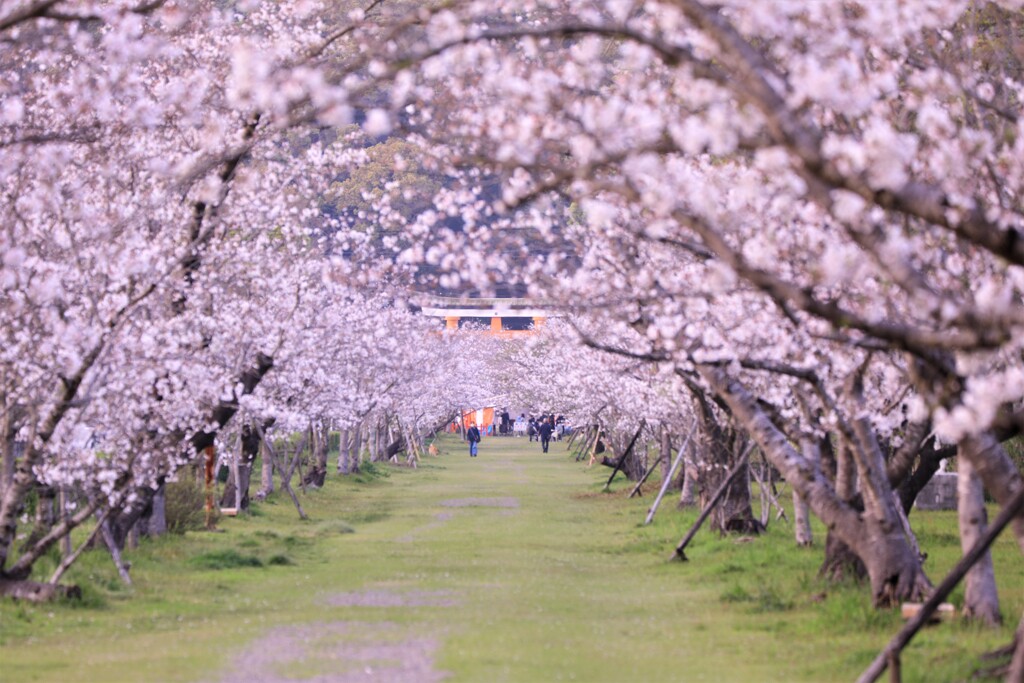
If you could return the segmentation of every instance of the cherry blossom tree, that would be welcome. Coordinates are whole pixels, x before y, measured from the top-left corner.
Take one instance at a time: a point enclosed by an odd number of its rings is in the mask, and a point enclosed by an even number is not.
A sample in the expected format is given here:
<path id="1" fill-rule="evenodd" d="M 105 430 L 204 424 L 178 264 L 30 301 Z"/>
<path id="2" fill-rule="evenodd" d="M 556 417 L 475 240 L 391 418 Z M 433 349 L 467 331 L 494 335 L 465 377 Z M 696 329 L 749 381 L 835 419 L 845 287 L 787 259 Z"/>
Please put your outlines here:
<path id="1" fill-rule="evenodd" d="M 1019 431 L 1019 206 L 1019 123 L 1011 104 L 1019 98 L 1018 62 L 1010 34 L 991 25 L 1017 25 L 1016 6 L 957 3 L 887 7 L 834 3 L 758 6 L 680 0 L 660 3 L 507 3 L 484 8 L 471 4 L 421 12 L 415 29 L 378 45 L 375 73 L 395 75 L 392 103 L 437 162 L 465 172 L 466 188 L 483 173 L 506 178 L 502 199 L 483 210 L 478 195 L 455 186 L 435 201 L 463 220 L 463 230 L 440 236 L 424 258 L 458 267 L 459 276 L 486 284 L 497 273 L 516 273 L 544 295 L 583 308 L 612 310 L 646 337 L 649 345 L 626 353 L 668 363 L 721 403 L 866 567 L 879 605 L 930 591 L 902 506 L 893 495 L 920 452 L 934 462 L 943 448 L 990 433 L 997 441 Z M 1024 486 L 1020 472 L 998 447 L 960 449 L 990 493 L 1006 506 Z M 516 233 L 549 248 L 548 257 L 521 264 L 501 261 L 498 245 Z M 437 229 L 438 215 L 426 211 L 411 226 L 414 233 Z M 963 59 L 985 34 L 985 56 Z M 1014 533 L 1024 546 L 1024 520 L 1016 520 Z"/>
<path id="2" fill-rule="evenodd" d="M 0 18 L 5 72 L 16 75 L 0 91 L 1 184 L 8 227 L 2 232 L 4 483 L 0 513 L 0 566 L 6 575 L 23 575 L 31 563 L 7 564 L 26 491 L 38 483 L 83 486 L 92 501 L 53 533 L 136 499 L 231 420 L 243 395 L 253 394 L 250 414 L 297 427 L 329 415 L 342 426 L 379 408 L 410 424 L 445 411 L 440 392 L 426 406 L 374 385 L 376 361 L 335 378 L 327 352 L 302 348 L 295 331 L 318 330 L 312 294 L 331 254 L 328 279 L 369 302 L 420 273 L 445 289 L 521 284 L 573 314 L 579 345 L 617 360 L 537 386 L 552 355 L 540 357 L 522 395 L 563 397 L 572 414 L 595 416 L 593 398 L 571 399 L 569 386 L 601 389 L 620 362 L 633 369 L 609 419 L 633 424 L 654 404 L 660 420 L 698 414 L 753 442 L 832 531 L 831 560 L 848 551 L 865 567 L 877 605 L 922 596 L 931 590 L 906 513 L 914 494 L 948 452 L 964 460 L 962 503 L 981 516 L 977 482 L 1005 508 L 1024 493 L 1024 478 L 999 444 L 1021 431 L 1024 370 L 1021 365 L 1022 244 L 1019 2 L 794 3 L 702 2 L 698 0 L 457 2 L 417 7 L 375 0 L 364 7 L 322 10 L 318 3 L 90 3 L 48 1 L 3 3 Z M 405 352 L 341 305 L 321 321 L 328 337 L 352 321 L 361 334 L 348 353 L 380 343 L 388 358 Z M 353 177 L 384 178 L 342 221 L 317 209 L 336 183 L 350 194 Z M 967 609 L 991 622 L 1000 618 L 991 580 L 979 575 Z M 389 359 L 379 375 L 403 388 L 437 385 L 436 378 Z M 405 138 L 388 174 L 371 143 L 395 131 Z M 433 195 L 428 205 L 396 181 L 410 170 Z M 290 359 L 278 385 L 261 397 L 258 386 L 281 357 Z M 1016 516 L 1012 530 L 1024 550 L 1024 517 Z M 396 307 L 381 323 L 405 326 Z M 330 394 L 350 405 L 328 408 Z"/>

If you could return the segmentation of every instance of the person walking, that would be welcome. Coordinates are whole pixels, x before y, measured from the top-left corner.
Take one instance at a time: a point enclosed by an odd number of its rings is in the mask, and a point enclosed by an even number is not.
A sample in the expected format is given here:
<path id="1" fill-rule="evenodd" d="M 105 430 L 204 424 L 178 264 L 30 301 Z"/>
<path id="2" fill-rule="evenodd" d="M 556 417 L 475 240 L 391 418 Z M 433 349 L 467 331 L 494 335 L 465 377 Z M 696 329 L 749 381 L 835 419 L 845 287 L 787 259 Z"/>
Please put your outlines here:
<path id="1" fill-rule="evenodd" d="M 547 454 L 551 437 L 554 430 L 554 426 L 550 420 L 544 420 L 538 429 L 543 452 Z"/>
<path id="2" fill-rule="evenodd" d="M 480 442 L 481 438 L 480 432 L 475 423 L 472 423 L 466 433 L 466 438 L 469 443 L 470 457 L 477 457 L 478 449 L 478 443 Z"/>

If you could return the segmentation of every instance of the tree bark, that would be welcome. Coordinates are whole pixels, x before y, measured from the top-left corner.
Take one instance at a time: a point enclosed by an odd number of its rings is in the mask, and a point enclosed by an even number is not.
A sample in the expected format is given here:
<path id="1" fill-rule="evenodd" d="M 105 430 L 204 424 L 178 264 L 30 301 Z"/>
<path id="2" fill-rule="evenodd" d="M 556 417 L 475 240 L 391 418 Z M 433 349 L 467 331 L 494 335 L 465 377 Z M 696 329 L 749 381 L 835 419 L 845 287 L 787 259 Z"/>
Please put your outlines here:
<path id="1" fill-rule="evenodd" d="M 714 391 L 729 407 L 734 417 L 755 440 L 763 452 L 784 477 L 807 501 L 810 508 L 825 524 L 834 530 L 837 538 L 850 546 L 866 565 L 875 605 L 884 606 L 902 600 L 918 599 L 931 588 L 921 567 L 919 558 L 910 547 L 899 524 L 892 526 L 870 514 L 862 515 L 848 503 L 840 499 L 816 463 L 809 460 L 794 449 L 786 435 L 779 430 L 753 397 L 740 382 L 728 376 L 723 368 L 711 366 L 701 366 L 697 369 Z M 889 498 L 891 504 L 893 498 L 890 491 Z"/>
<path id="2" fill-rule="evenodd" d="M 603 490 L 607 492 L 618 471 L 623 471 L 629 479 L 635 481 L 642 477 L 646 469 L 646 457 L 641 458 L 637 454 L 636 444 L 647 423 L 642 419 L 640 425 L 625 449 L 614 461 L 607 457 L 602 459 L 602 464 L 613 468 L 613 471 L 606 483 Z"/>
<path id="3" fill-rule="evenodd" d="M 144 535 L 153 537 L 161 536 L 167 532 L 166 508 L 166 493 L 165 484 L 161 483 L 153 496 L 149 518 L 148 518 Z"/>
<path id="4" fill-rule="evenodd" d="M 274 492 L 274 467 L 273 458 L 270 457 L 265 443 L 261 441 L 260 447 L 261 455 L 261 489 L 258 496 L 265 498 Z"/>
<path id="5" fill-rule="evenodd" d="M 305 478 L 305 483 L 319 488 L 323 487 L 326 480 L 327 460 L 327 455 L 329 444 L 329 424 L 325 421 L 310 424 L 311 440 L 311 451 L 312 455 L 310 469 Z"/>
<path id="6" fill-rule="evenodd" d="M 719 421 L 711 404 L 702 397 L 698 397 L 699 413 L 698 423 L 703 434 L 705 446 L 705 457 L 701 460 L 704 466 L 699 491 L 700 505 L 703 510 L 709 507 L 711 493 L 716 490 L 739 461 L 740 454 L 745 452 L 747 444 L 738 431 L 724 427 Z M 747 459 L 724 493 L 723 499 L 714 507 L 710 520 L 712 528 L 720 533 L 761 534 L 765 529 L 754 515 L 750 488 L 749 459 Z"/>
<path id="7" fill-rule="evenodd" d="M 703 523 L 722 499 L 726 491 L 739 476 L 741 472 L 746 471 L 750 448 L 741 455 L 739 460 L 733 468 L 723 479 L 716 490 L 709 498 L 700 515 L 686 535 L 676 547 L 671 559 L 678 558 L 686 562 L 685 548 L 695 535 Z"/>
<path id="8" fill-rule="evenodd" d="M 988 521 L 981 482 L 968 459 L 961 457 L 958 461 L 958 517 L 961 545 L 964 554 L 971 549 L 986 530 Z M 964 616 L 993 627 L 1001 625 L 1002 619 L 991 553 L 987 551 L 971 568 L 965 577 Z"/>
<path id="9" fill-rule="evenodd" d="M 796 544 L 801 547 L 807 547 L 813 545 L 813 534 L 810 522 L 810 514 L 809 507 L 806 501 L 795 488 L 792 493 L 794 512 L 794 528 Z"/>
<path id="10" fill-rule="evenodd" d="M 352 428 L 347 428 L 340 431 L 339 440 L 339 449 L 337 463 L 337 473 L 346 475 L 350 473 L 349 452 Z"/>
<path id="11" fill-rule="evenodd" d="M 665 424 L 660 427 L 659 444 L 661 479 L 664 481 L 671 478 L 672 458 L 671 452 L 672 448 L 672 442 L 671 433 Z"/>
<path id="12" fill-rule="evenodd" d="M 25 415 L 25 411 L 21 406 L 15 405 L 4 406 L 3 420 L 0 424 L 0 460 L 0 500 L 2 500 L 5 492 L 13 480 L 17 460 L 21 456 L 24 449 L 24 443 L 16 438 Z"/>
<path id="13" fill-rule="evenodd" d="M 868 576 L 867 569 L 863 561 L 851 547 L 837 536 L 833 530 L 829 529 L 826 534 L 825 555 L 822 565 L 819 570 L 819 576 L 834 582 L 840 582 L 848 578 L 862 579 Z M 846 444 L 841 443 L 837 449 L 831 449 L 833 462 L 835 466 L 835 491 L 840 500 L 852 506 L 859 512 L 863 511 L 862 504 L 856 494 L 857 485 L 856 468 L 850 449 Z M 805 452 L 814 460 L 818 460 L 822 450 L 820 446 Z"/>
<path id="14" fill-rule="evenodd" d="M 1001 506 L 1005 507 L 1024 486 L 1024 478 L 998 441 L 990 433 L 973 437 L 969 437 L 960 444 L 959 456 L 968 459 L 986 489 Z M 1020 549 L 1024 552 L 1024 511 L 1016 515 L 1012 522 L 1012 529 Z"/>
<path id="15" fill-rule="evenodd" d="M 696 505 L 696 494 L 698 486 L 699 477 L 699 473 L 694 456 L 694 445 L 691 440 L 691 444 L 686 455 L 683 459 L 683 479 L 680 491 L 679 508 L 691 507 Z"/>

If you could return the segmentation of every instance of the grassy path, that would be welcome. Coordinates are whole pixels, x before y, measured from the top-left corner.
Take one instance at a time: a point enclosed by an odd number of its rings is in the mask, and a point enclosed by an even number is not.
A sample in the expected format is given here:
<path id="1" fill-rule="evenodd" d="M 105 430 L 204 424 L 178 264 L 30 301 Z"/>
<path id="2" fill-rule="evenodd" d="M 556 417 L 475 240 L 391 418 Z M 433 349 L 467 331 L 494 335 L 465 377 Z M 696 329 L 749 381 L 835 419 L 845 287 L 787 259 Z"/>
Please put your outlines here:
<path id="1" fill-rule="evenodd" d="M 317 681 L 734 681 L 851 680 L 900 624 L 895 614 L 870 610 L 864 589 L 826 589 L 814 578 L 821 550 L 798 551 L 789 540 L 789 525 L 772 524 L 770 539 L 741 543 L 701 533 L 685 565 L 664 559 L 696 513 L 678 514 L 669 500 L 652 527 L 638 527 L 653 494 L 626 502 L 621 481 L 616 496 L 599 493 L 607 468 L 589 470 L 571 461 L 563 444 L 555 443 L 547 456 L 523 438 L 484 440 L 479 457 L 471 460 L 454 440 L 442 442 L 446 452 L 415 470 L 387 468 L 387 476 L 333 481 L 304 499 L 313 520 L 299 524 L 287 499 L 273 498 L 251 517 L 223 520 L 221 534 L 199 533 L 147 543 L 131 555 L 137 583 L 129 595 L 118 584 L 108 560 L 97 552 L 76 569 L 78 581 L 103 587 L 88 592 L 83 607 L 0 605 L 0 681 Z M 964 626 L 947 626 L 926 632 L 905 661 L 904 680 L 953 680 L 968 674 L 975 653 L 1009 640 L 1011 628 L 992 634 Z M 1024 601 L 1024 568 L 1011 542 L 1001 538 L 996 560 L 1007 614 L 1018 614 Z M 923 525 L 922 542 L 955 546 L 955 523 L 949 515 Z M 955 561 L 956 550 L 933 555 L 935 579 Z"/>

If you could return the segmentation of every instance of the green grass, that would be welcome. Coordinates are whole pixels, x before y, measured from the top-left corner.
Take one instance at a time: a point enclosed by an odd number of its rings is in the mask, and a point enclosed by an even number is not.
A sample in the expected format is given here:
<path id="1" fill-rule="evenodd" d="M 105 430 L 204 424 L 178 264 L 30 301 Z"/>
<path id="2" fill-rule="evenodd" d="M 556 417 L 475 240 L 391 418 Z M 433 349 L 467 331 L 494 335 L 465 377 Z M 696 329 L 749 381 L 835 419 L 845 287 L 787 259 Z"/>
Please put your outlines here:
<path id="1" fill-rule="evenodd" d="M 657 484 L 647 484 L 644 498 L 625 499 L 629 485 L 621 478 L 608 494 L 599 492 L 609 471 L 573 462 L 563 444 L 555 443 L 547 456 L 523 439 L 487 439 L 481 444 L 480 458 L 470 460 L 459 442 L 441 439 L 442 458 L 426 458 L 416 470 L 381 465 L 355 478 L 331 477 L 327 486 L 302 498 L 311 521 L 300 522 L 288 498 L 276 496 L 259 507 L 260 515 L 221 519 L 220 533 L 198 532 L 148 541 L 129 553 L 135 586 L 124 588 L 104 553 L 88 553 L 65 579 L 83 586 L 85 600 L 37 606 L 0 602 L 0 679 L 5 681 L 213 681 L 254 641 L 276 627 L 301 624 L 376 623 L 396 629 L 394 638 L 429 637 L 436 640 L 435 666 L 456 681 L 752 681 L 825 681 L 854 679 L 901 625 L 897 613 L 871 609 L 866 586 L 823 584 L 815 576 L 822 557 L 823 529 L 816 526 L 816 547 L 796 549 L 789 524 L 773 522 L 766 537 L 743 543 L 702 531 L 687 549 L 688 563 L 666 560 L 697 512 L 678 512 L 667 498 L 652 525 L 640 526 Z M 904 654 L 905 681 L 953 681 L 967 678 L 981 653 L 1008 642 L 1024 604 L 1024 561 L 1009 537 L 998 540 L 994 554 L 1007 626 L 994 632 L 959 623 L 926 628 Z M 914 512 L 911 519 L 929 556 L 926 567 L 936 584 L 959 558 L 955 514 Z M 444 601 L 400 607 L 348 605 L 333 598 L 362 591 L 383 591 L 390 595 L 443 592 Z M 297 680 L 330 670 L 331 658 L 320 651 L 281 669 Z M 518 507 L 472 504 L 466 499 L 518 500 Z M 44 575 L 56 558 L 46 558 L 39 570 Z"/>

